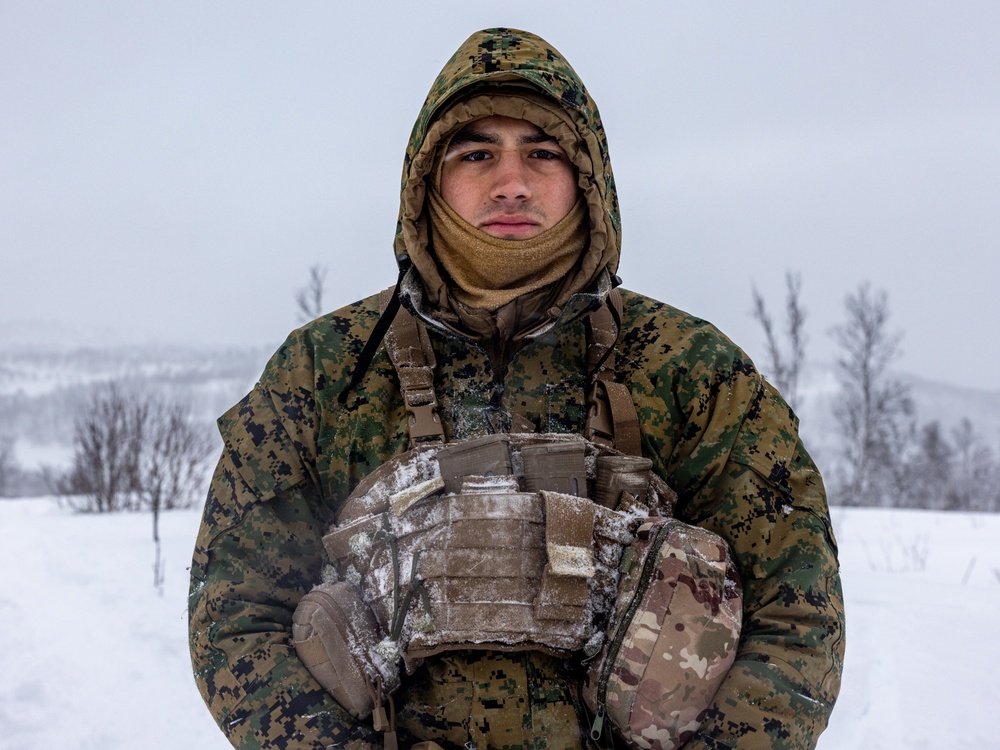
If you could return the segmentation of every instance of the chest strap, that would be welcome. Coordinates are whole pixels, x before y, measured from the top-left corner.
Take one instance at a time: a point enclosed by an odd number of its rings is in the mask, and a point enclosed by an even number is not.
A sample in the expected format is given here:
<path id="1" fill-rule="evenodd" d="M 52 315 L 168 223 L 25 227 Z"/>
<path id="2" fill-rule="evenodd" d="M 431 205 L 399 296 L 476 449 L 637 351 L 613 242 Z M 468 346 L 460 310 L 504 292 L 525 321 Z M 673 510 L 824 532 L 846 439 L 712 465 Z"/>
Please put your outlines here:
<path id="1" fill-rule="evenodd" d="M 443 428 L 438 411 L 439 405 L 434 388 L 434 375 L 436 360 L 426 329 L 406 309 L 399 307 L 384 339 L 388 354 L 396 369 L 405 406 L 407 410 L 411 447 L 431 443 L 443 443 L 445 439 Z M 380 306 L 384 312 L 396 291 L 394 286 L 380 293 Z"/>
<path id="2" fill-rule="evenodd" d="M 615 379 L 615 349 L 622 316 L 622 302 L 619 290 L 610 291 L 607 303 L 585 318 L 587 341 L 587 366 L 590 383 L 587 395 L 588 413 L 585 437 L 602 446 L 614 448 L 627 455 L 641 456 L 641 444 L 638 418 L 629 388 Z M 402 394 L 409 417 L 410 447 L 444 442 L 445 436 L 438 411 L 439 405 L 434 388 L 435 355 L 425 326 L 404 308 L 399 308 L 385 336 L 385 346 L 398 374 Z M 392 286 L 380 293 L 380 308 L 387 309 L 396 290 Z"/>
<path id="3" fill-rule="evenodd" d="M 587 394 L 588 414 L 586 430 L 586 438 L 598 444 L 615 448 L 626 455 L 641 456 L 641 444 L 638 417 L 630 392 L 626 386 L 615 379 L 615 351 L 623 310 L 621 295 L 616 288 L 610 293 L 606 304 L 590 314 L 585 321 L 587 336 L 587 367 L 591 383 Z"/>

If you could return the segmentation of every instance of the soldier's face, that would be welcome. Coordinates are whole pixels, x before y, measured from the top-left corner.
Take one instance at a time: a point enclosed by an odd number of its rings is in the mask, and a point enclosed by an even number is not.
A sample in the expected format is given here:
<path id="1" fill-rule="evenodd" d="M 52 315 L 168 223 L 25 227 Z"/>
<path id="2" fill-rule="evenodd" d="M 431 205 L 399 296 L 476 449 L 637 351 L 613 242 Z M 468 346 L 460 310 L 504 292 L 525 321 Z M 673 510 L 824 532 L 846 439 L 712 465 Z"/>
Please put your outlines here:
<path id="1" fill-rule="evenodd" d="M 475 121 L 461 130 L 451 141 L 442 168 L 440 190 L 444 201 L 466 222 L 492 236 L 505 239 L 527 239 L 538 235 L 555 225 L 570 212 L 577 200 L 576 170 L 556 141 L 530 122 L 501 116 L 492 116 Z"/>

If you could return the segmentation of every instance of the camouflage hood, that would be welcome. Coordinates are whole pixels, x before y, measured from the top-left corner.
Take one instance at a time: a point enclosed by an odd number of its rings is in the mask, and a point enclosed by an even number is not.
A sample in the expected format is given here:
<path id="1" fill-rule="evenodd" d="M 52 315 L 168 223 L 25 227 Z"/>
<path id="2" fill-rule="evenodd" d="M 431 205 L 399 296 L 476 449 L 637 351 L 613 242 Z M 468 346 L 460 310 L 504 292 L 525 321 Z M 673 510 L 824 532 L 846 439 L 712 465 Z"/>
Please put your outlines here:
<path id="1" fill-rule="evenodd" d="M 401 198 L 394 248 L 402 272 L 412 268 L 401 286 L 402 296 L 427 319 L 426 307 L 437 312 L 431 317 L 441 319 L 441 310 L 447 307 L 448 283 L 429 246 L 425 206 L 425 179 L 429 178 L 451 136 L 469 122 L 494 114 L 526 119 L 557 139 L 578 171 L 578 183 L 585 200 L 590 228 L 589 243 L 580 260 L 546 304 L 554 303 L 561 310 L 575 293 L 588 290 L 603 296 L 611 286 L 607 279 L 617 271 L 620 249 L 620 215 L 605 133 L 596 104 L 571 66 L 551 45 L 531 33 L 500 28 L 474 33 L 449 60 L 433 85 L 411 133 L 402 173 Z"/>

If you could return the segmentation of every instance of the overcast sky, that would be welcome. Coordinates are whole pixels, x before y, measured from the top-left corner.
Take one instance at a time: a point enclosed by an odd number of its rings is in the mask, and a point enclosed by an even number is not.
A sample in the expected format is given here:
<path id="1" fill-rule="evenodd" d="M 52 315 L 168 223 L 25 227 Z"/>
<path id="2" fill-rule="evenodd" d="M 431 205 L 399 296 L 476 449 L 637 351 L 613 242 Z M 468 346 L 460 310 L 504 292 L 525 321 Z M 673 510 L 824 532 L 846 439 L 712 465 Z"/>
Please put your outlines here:
<path id="1" fill-rule="evenodd" d="M 829 330 L 843 318 L 843 297 L 866 281 L 889 294 L 893 329 L 904 331 L 902 370 L 966 386 L 1000 390 L 1000 8 L 997 2 L 586 2 L 384 2 L 209 0 L 62 2 L 0 0 L 0 327 L 11 339 L 30 331 L 134 341 L 278 344 L 298 322 L 294 298 L 314 263 L 328 267 L 326 306 L 332 309 L 389 285 L 396 276 L 391 251 L 403 151 L 414 119 L 435 75 L 457 46 L 475 29 L 503 25 L 539 32 L 570 60 L 597 101 L 606 125 L 623 210 L 624 284 L 711 320 L 763 363 L 762 334 L 749 315 L 754 284 L 780 313 L 786 271 L 801 273 L 811 359 L 833 360 Z"/>

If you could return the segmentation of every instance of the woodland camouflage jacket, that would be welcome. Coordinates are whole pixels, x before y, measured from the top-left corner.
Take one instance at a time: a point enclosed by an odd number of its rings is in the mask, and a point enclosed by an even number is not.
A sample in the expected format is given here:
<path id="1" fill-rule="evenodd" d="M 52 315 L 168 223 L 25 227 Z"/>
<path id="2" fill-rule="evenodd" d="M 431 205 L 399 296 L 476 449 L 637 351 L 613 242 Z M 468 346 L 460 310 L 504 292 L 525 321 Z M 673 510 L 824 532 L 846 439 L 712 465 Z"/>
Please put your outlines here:
<path id="1" fill-rule="evenodd" d="M 407 418 L 395 372 L 382 347 L 344 405 L 339 401 L 379 315 L 378 295 L 331 313 L 294 332 L 273 356 L 253 391 L 219 420 L 225 447 L 211 486 L 193 559 L 189 608 L 192 661 L 198 685 L 217 722 L 237 748 L 304 750 L 380 739 L 336 704 L 301 664 L 290 641 L 292 611 L 301 597 L 321 579 L 324 559 L 321 537 L 355 484 L 390 457 L 408 449 Z M 737 658 L 688 748 L 805 748 L 815 746 L 839 691 L 844 645 L 843 605 L 836 552 L 822 481 L 797 435 L 797 418 L 742 351 L 708 323 L 640 295 L 623 291 L 624 310 L 615 366 L 619 380 L 628 386 L 638 411 L 643 452 L 678 494 L 677 516 L 721 534 L 733 547 L 744 586 L 744 626 Z M 540 432 L 582 433 L 586 414 L 585 331 L 570 307 L 553 325 L 511 354 L 505 376 L 495 379 L 492 363 L 481 348 L 433 326 L 430 333 L 438 364 L 435 384 L 448 439 L 483 435 L 515 414 Z M 596 108 L 572 69 L 546 43 L 528 34 L 493 31 L 474 36 L 446 66 L 415 128 L 404 171 L 404 201 L 396 247 L 397 257 L 413 252 L 406 236 L 406 187 L 432 111 L 458 89 L 494 74 L 509 79 L 512 69 L 561 102 L 588 130 L 593 170 L 580 181 L 590 188 L 591 225 L 600 222 L 602 263 L 612 273 L 617 265 L 619 221 L 606 144 Z M 492 744 L 497 747 L 569 747 L 551 727 L 577 723 L 572 707 L 551 724 L 532 724 L 534 714 L 524 709 L 524 726 Z M 570 699 L 579 674 L 570 666 L 533 661 L 531 667 Z M 430 726 L 441 719 L 403 694 L 398 709 L 402 726 Z"/>

